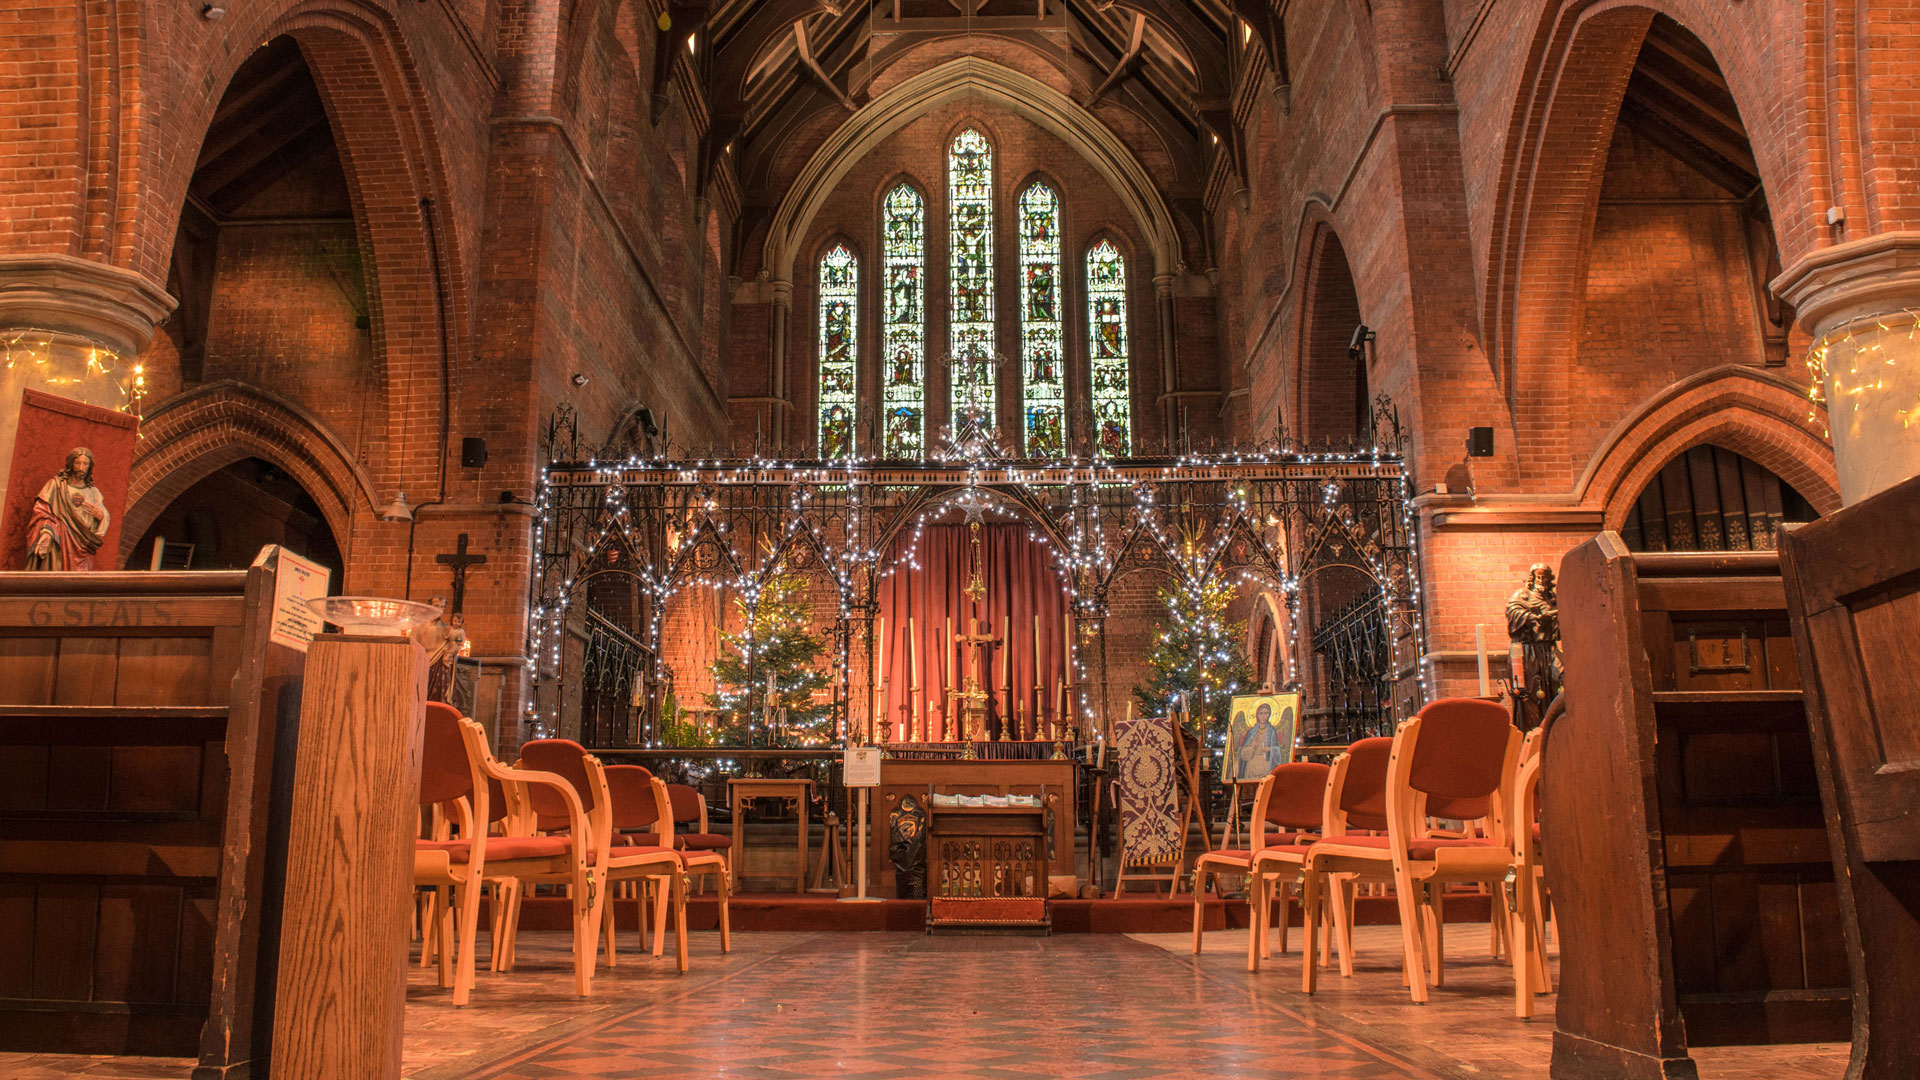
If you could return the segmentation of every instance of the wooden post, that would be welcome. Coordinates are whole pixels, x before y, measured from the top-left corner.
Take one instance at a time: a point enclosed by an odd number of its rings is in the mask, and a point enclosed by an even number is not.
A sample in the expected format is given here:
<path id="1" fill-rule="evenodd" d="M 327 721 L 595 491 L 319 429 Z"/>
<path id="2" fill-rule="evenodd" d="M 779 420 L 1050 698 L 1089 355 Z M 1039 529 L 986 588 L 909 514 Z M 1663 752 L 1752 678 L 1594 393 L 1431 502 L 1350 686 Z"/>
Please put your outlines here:
<path id="1" fill-rule="evenodd" d="M 427 671 L 425 652 L 409 639 L 325 634 L 316 637 L 308 653 L 302 703 L 302 735 L 295 770 L 273 1038 L 273 1070 L 276 1080 L 396 1080 L 400 1075 L 413 838 L 418 822 L 417 791 Z"/>

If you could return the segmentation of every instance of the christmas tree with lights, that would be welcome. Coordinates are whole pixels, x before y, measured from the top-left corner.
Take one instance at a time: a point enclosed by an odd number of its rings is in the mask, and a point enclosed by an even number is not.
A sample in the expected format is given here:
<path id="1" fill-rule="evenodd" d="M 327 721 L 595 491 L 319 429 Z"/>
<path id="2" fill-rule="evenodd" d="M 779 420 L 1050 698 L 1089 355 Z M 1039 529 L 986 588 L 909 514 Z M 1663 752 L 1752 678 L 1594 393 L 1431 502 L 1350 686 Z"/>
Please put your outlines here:
<path id="1" fill-rule="evenodd" d="M 829 703 L 815 702 L 815 693 L 830 687 L 830 675 L 819 662 L 826 643 L 812 633 L 812 613 L 806 580 L 796 573 L 772 576 L 757 592 L 745 591 L 736 599 L 740 630 L 721 633 L 722 652 L 711 668 L 718 690 L 708 698 L 716 712 L 712 742 L 717 745 L 764 747 L 823 746 L 833 742 L 832 708 Z"/>
<path id="2" fill-rule="evenodd" d="M 1232 694 L 1248 692 L 1254 683 L 1254 671 L 1241 651 L 1245 625 L 1228 619 L 1228 609 L 1235 597 L 1235 587 L 1219 577 L 1210 576 L 1169 584 L 1158 593 L 1167 615 L 1156 626 L 1147 660 L 1152 672 L 1147 682 L 1133 690 L 1146 715 L 1159 716 L 1177 710 L 1182 693 L 1193 721 L 1193 734 L 1211 746 L 1223 736 Z"/>

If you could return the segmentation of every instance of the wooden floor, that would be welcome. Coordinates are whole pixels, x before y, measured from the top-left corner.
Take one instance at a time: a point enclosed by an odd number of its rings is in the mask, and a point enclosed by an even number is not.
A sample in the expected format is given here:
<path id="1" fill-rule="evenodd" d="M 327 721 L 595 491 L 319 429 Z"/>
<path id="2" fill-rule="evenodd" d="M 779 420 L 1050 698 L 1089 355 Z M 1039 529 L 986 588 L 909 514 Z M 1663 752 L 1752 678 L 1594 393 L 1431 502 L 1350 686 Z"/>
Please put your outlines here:
<path id="1" fill-rule="evenodd" d="M 732 955 L 719 956 L 715 934 L 694 935 L 692 972 L 678 977 L 669 962 L 629 953 L 613 971 L 600 971 L 592 999 L 573 997 L 563 934 L 524 934 L 521 969 L 508 977 L 481 972 L 470 1007 L 456 1010 L 428 973 L 415 967 L 409 997 L 405 1074 L 416 1080 L 583 1080 L 587 1077 L 1072 1077 L 1243 1076 L 1387 1080 L 1546 1078 L 1552 1028 L 1552 998 L 1544 998 L 1532 1023 L 1513 1019 L 1508 970 L 1485 959 L 1485 933 L 1464 928 L 1448 934 L 1448 982 L 1425 1008 L 1411 1005 L 1399 984 L 1395 927 L 1362 927 L 1355 933 L 1359 968 L 1351 981 L 1330 972 L 1312 999 L 1299 993 L 1297 956 L 1277 957 L 1257 976 L 1244 972 L 1244 931 L 1208 933 L 1202 956 L 1194 957 L 1186 934 L 1061 935 L 1050 938 L 933 938 L 911 933 L 740 933 Z M 1701 1049 L 1696 1055 L 1705 1080 L 1837 1080 L 1845 1070 L 1845 1046 Z M 0 1076 L 10 1080 L 187 1080 L 192 1064 L 185 1060 L 105 1059 L 0 1054 Z"/>

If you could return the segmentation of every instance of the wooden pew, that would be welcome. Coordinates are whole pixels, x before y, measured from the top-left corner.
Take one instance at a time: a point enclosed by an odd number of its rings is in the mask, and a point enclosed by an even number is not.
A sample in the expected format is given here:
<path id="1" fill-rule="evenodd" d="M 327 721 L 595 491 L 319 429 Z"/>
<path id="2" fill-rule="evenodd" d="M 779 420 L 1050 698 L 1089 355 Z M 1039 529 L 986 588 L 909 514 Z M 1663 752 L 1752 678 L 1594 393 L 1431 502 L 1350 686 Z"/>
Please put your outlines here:
<path id="1" fill-rule="evenodd" d="M 1777 555 L 1770 553 L 1632 554 L 1616 533 L 1605 533 L 1567 555 L 1559 583 L 1568 708 L 1547 739 L 1542 770 L 1543 846 L 1561 940 L 1561 968 L 1552 1072 L 1556 1080 L 1693 1077 L 1688 1045 L 1829 1041 L 1843 1038 L 1852 1012 L 1836 891 Z"/>
<path id="2" fill-rule="evenodd" d="M 298 653 L 267 644 L 276 570 L 272 559 L 243 572 L 0 573 L 0 1049 L 202 1057 L 201 1078 L 245 1073 L 255 1021 L 273 755 L 283 725 L 280 691 L 298 676 Z"/>
<path id="3" fill-rule="evenodd" d="M 1840 877 L 1838 915 L 1848 941 L 1854 999 L 1850 1077 L 1879 1080 L 1920 1076 L 1920 872 L 1920 477 L 1786 533 L 1781 543 L 1782 566 L 1806 691 L 1814 754 L 1835 862 L 1846 870 Z"/>

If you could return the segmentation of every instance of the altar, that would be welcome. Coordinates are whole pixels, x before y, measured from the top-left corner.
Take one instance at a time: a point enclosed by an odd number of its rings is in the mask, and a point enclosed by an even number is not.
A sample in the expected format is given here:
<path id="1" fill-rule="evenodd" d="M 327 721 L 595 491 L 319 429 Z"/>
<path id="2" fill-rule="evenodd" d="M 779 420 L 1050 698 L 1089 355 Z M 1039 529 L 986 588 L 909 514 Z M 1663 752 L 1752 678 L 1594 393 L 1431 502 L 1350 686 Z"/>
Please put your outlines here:
<path id="1" fill-rule="evenodd" d="M 1075 877 L 1075 822 L 1079 763 L 1071 759 L 968 759 L 957 757 L 889 757 L 882 762 L 880 785 L 873 795 L 874 818 L 868 841 L 868 895 L 889 898 L 920 898 L 926 895 L 928 821 L 932 795 L 1039 796 L 1050 827 L 1047 860 L 1055 877 Z M 1047 743 L 979 743 L 987 748 L 1046 748 Z"/>

